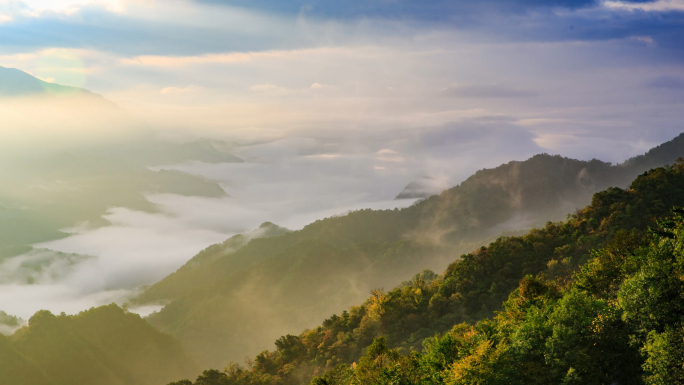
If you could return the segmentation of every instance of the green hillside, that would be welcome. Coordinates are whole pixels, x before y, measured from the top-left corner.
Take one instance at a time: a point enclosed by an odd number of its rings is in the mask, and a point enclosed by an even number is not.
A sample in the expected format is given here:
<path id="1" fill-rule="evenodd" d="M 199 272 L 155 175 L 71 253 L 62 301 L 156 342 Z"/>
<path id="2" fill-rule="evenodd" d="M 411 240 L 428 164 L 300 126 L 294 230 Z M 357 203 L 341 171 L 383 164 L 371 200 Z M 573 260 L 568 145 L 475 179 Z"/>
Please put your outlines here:
<path id="1" fill-rule="evenodd" d="M 52 385 L 52 383 L 37 365 L 28 359 L 14 347 L 10 339 L 0 333 L 0 369 L 0 383 L 5 384 L 28 385 Z"/>
<path id="2" fill-rule="evenodd" d="M 0 383 L 4 384 L 97 385 L 146 385 L 163 384 L 175 378 L 193 376 L 198 373 L 197 365 L 177 340 L 156 330 L 136 314 L 128 313 L 115 305 L 110 305 L 88 310 L 73 316 L 62 315 L 56 316 L 47 311 L 38 311 L 29 321 L 29 325 L 18 330 L 10 337 L 0 336 Z"/>
<path id="3" fill-rule="evenodd" d="M 682 281 L 684 218 L 679 210 L 673 218 L 669 208 L 684 205 L 684 163 L 669 167 L 655 169 L 638 177 L 627 189 L 611 188 L 594 195 L 592 203 L 563 222 L 550 223 L 523 236 L 504 237 L 456 260 L 439 277 L 427 270 L 389 292 L 377 290 L 364 303 L 325 320 L 322 325 L 295 335 L 287 335 L 275 341 L 276 350 L 261 353 L 245 367 L 231 363 L 223 372 L 205 371 L 195 385 L 272 384 L 307 384 L 314 376 L 313 385 L 370 384 L 673 384 L 684 383 L 684 372 L 681 365 L 684 287 Z M 174 383 L 191 385 L 190 380 Z"/>
<path id="4" fill-rule="evenodd" d="M 235 251 L 214 247 L 214 256 L 202 264 L 193 259 L 191 268 L 184 267 L 168 278 L 147 288 L 135 303 L 171 303 L 147 318 L 154 326 L 179 338 L 198 361 L 205 366 L 221 367 L 231 360 L 240 360 L 246 354 L 257 354 L 279 336 L 314 326 L 328 315 L 363 301 L 371 289 L 394 286 L 426 268 L 441 271 L 460 255 L 492 241 L 499 235 L 544 224 L 547 220 L 558 220 L 590 202 L 593 193 L 611 186 L 626 186 L 650 163 L 684 156 L 684 136 L 680 136 L 634 161 L 613 165 L 596 160 L 582 161 L 543 154 L 522 162 L 512 162 L 493 169 L 479 171 L 458 186 L 402 210 L 362 210 L 343 216 L 316 221 L 301 230 L 274 237 L 255 239 Z M 510 292 L 503 290 L 480 312 L 488 315 Z M 506 288 L 515 287 L 518 277 L 508 283 Z"/>

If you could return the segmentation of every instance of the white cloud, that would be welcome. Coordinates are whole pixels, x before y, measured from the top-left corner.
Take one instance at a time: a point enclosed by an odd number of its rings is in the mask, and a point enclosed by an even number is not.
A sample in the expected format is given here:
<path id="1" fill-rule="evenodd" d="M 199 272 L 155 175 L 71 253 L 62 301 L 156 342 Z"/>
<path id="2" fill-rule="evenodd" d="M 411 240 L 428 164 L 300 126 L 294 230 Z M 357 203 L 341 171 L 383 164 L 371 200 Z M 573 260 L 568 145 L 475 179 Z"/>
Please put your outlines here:
<path id="1" fill-rule="evenodd" d="M 654 42 L 653 38 L 652 38 L 648 36 L 634 36 L 630 39 L 637 41 L 647 44 L 653 44 Z"/>
<path id="2" fill-rule="evenodd" d="M 252 53 L 226 53 L 224 54 L 209 54 L 194 56 L 155 56 L 151 55 L 145 56 L 140 56 L 132 58 L 122 58 L 120 62 L 126 65 L 142 66 L 165 67 L 181 67 L 202 64 L 222 64 L 237 63 L 251 61 L 256 54 Z"/>
<path id="3" fill-rule="evenodd" d="M 404 162 L 405 159 L 398 154 L 397 152 L 390 149 L 383 149 L 376 152 L 376 159 L 379 161 L 388 162 L 392 162 L 397 163 Z"/>
<path id="4" fill-rule="evenodd" d="M 47 77 L 49 78 L 45 78 L 35 75 L 34 75 L 35 77 L 48 83 L 56 83 L 55 79 L 53 78 Z"/>
<path id="5" fill-rule="evenodd" d="M 83 8 L 90 7 L 100 7 L 108 12 L 117 13 L 124 13 L 126 10 L 126 4 L 132 2 L 128 0 L 21 0 L 20 3 L 24 6 L 20 12 L 22 16 L 38 18 L 48 15 L 59 14 L 69 16 L 77 15 Z M 0 2 L 0 4 L 11 2 L 6 0 Z"/>
<path id="6" fill-rule="evenodd" d="M 611 9 L 620 9 L 632 11 L 637 10 L 652 12 L 677 11 L 684 11 L 684 0 L 655 0 L 657 1 L 649 2 L 636 3 L 617 1 L 605 1 L 602 5 Z"/>
<path id="7" fill-rule="evenodd" d="M 262 84 L 254 85 L 249 88 L 250 91 L 255 92 L 283 92 L 288 91 L 284 88 L 276 85 L 267 83 L 268 84 Z"/>
<path id="8" fill-rule="evenodd" d="M 162 94 L 180 94 L 197 93 L 205 90 L 207 90 L 203 87 L 192 85 L 190 85 L 182 88 L 176 87 L 168 87 L 164 88 L 159 92 Z"/>
<path id="9" fill-rule="evenodd" d="M 390 149 L 383 149 L 376 152 L 376 155 L 393 155 L 397 154 L 397 152 Z"/>

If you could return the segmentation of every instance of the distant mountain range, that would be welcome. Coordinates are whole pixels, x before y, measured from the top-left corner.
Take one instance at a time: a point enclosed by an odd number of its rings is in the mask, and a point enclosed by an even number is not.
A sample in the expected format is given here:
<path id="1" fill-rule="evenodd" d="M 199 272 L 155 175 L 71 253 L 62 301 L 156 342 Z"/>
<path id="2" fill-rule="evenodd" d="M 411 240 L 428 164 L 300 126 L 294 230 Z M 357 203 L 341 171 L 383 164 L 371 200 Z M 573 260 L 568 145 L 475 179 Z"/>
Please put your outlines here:
<path id="1" fill-rule="evenodd" d="M 542 153 L 522 162 L 510 162 L 496 168 L 479 171 L 459 185 L 402 210 L 363 210 L 314 222 L 301 230 L 267 238 L 253 239 L 237 250 L 219 245 L 210 247 L 212 258 L 196 258 L 172 275 L 145 289 L 135 302 L 140 304 L 172 302 L 147 318 L 155 326 L 178 337 L 204 367 L 222 367 L 230 360 L 239 360 L 246 354 L 254 354 L 266 348 L 279 336 L 314 326 L 326 316 L 363 301 L 371 289 L 394 286 L 426 267 L 440 272 L 459 255 L 476 249 L 503 234 L 510 234 L 564 218 L 590 202 L 594 193 L 610 187 L 626 187 L 636 176 L 653 167 L 672 163 L 684 154 L 684 134 L 618 166 L 596 160 L 582 161 Z"/>
<path id="2" fill-rule="evenodd" d="M 228 196 L 218 183 L 193 175 L 174 170 L 151 170 L 149 166 L 171 165 L 194 161 L 214 163 L 243 162 L 239 157 L 217 149 L 208 139 L 181 144 L 165 142 L 151 139 L 125 143 L 118 143 L 93 149 L 83 149 L 40 156 L 6 165 L 0 164 L 0 260 L 28 252 L 33 244 L 67 236 L 61 229 L 71 227 L 80 222 L 86 221 L 95 226 L 108 224 L 102 217 L 110 207 L 125 207 L 141 211 L 154 212 L 158 208 L 147 200 L 145 193 L 169 193 L 188 196 L 223 197 Z"/>
<path id="3" fill-rule="evenodd" d="M 76 94 L 81 95 L 85 95 L 102 98 L 102 96 L 93 93 L 87 90 L 80 88 L 65 86 L 41 80 L 19 69 L 0 67 L 0 97 L 12 97 L 36 95 L 72 95 Z"/>
<path id="4" fill-rule="evenodd" d="M 360 355 L 373 338 L 386 332 L 390 343 L 406 348 L 420 346 L 422 340 L 441 330 L 448 330 L 456 320 L 476 320 L 494 312 L 523 275 L 544 271 L 550 274 L 572 263 L 582 264 L 591 259 L 591 249 L 605 243 L 617 229 L 644 228 L 648 222 L 682 200 L 680 166 L 651 173 L 634 183 L 629 191 L 611 187 L 594 196 L 590 208 L 574 211 L 592 198 L 592 192 L 612 186 L 627 187 L 626 182 L 652 167 L 673 162 L 684 154 L 684 134 L 642 155 L 615 166 L 598 160 L 582 161 L 544 154 L 475 173 L 463 183 L 402 210 L 362 210 L 314 222 L 298 231 L 290 231 L 268 222 L 253 232 L 236 236 L 202 251 L 176 272 L 145 289 L 130 305 L 168 303 L 162 310 L 147 317 L 148 323 L 112 304 L 71 316 L 39 312 L 9 337 L 0 336 L 0 383 L 47 385 L 132 384 L 153 385 L 197 375 L 199 367 L 223 368 L 227 363 L 269 349 L 277 338 L 277 352 L 260 353 L 249 372 L 275 383 L 306 378 Z M 73 159 L 69 157 L 41 166 L 43 175 L 64 177 Z M 520 237 L 500 238 L 486 248 L 478 248 L 501 236 L 539 224 L 545 225 Z M 77 177 L 106 169 L 91 160 L 75 170 Z M 576 212 L 566 224 L 546 225 L 545 221 Z M 2 324 L 13 329 L 21 321 L 2 313 Z M 291 361 L 303 356 L 314 357 L 314 364 Z M 388 294 L 376 288 L 398 287 Z M 199 187 L 215 194 L 210 183 Z M 439 277 L 425 268 L 446 272 Z M 242 375 L 234 366 L 232 375 Z M 340 316 L 329 316 L 349 308 Z M 461 258 L 462 253 L 478 250 Z"/>
<path id="5" fill-rule="evenodd" d="M 682 288 L 678 266 L 683 256 L 680 246 L 684 227 L 684 211 L 671 209 L 684 206 L 684 161 L 671 166 L 654 168 L 638 176 L 627 189 L 612 188 L 593 194 L 592 203 L 561 222 L 551 223 L 520 236 L 503 237 L 455 260 L 439 275 L 426 269 L 389 291 L 374 289 L 366 300 L 329 317 L 317 326 L 277 338 L 274 350 L 260 352 L 247 368 L 233 363 L 222 372 L 206 371 L 193 384 L 211 384 L 330 385 L 376 384 L 575 384 L 677 383 L 681 373 L 682 338 L 671 331 L 682 324 Z M 653 336 L 662 331 L 669 334 L 665 349 L 653 348 Z M 187 378 L 168 385 L 193 385 Z"/>

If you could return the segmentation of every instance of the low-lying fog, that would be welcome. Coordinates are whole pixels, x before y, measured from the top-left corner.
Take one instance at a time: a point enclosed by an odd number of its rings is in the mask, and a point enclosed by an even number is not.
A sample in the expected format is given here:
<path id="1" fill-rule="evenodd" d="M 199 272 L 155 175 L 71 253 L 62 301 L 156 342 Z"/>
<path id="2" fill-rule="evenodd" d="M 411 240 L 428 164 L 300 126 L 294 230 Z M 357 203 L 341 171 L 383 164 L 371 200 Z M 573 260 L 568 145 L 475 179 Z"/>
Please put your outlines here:
<path id="1" fill-rule="evenodd" d="M 384 135 L 330 138 L 301 135 L 256 143 L 231 146 L 219 141 L 216 146 L 243 159 L 243 163 L 207 163 L 191 161 L 173 165 L 147 167 L 149 171 L 176 170 L 217 182 L 228 196 L 214 197 L 143 192 L 144 198 L 156 206 L 155 210 L 116 206 L 108 207 L 103 215 L 106 225 L 89 220 L 63 227 L 70 235 L 64 238 L 35 243 L 31 252 L 3 259 L 0 265 L 0 304 L 6 313 L 28 319 L 36 310 L 47 309 L 53 312 L 77 313 L 90 307 L 113 302 L 123 303 L 139 286 L 153 283 L 174 271 L 202 249 L 238 233 L 254 229 L 267 220 L 295 231 L 316 220 L 364 208 L 387 209 L 407 207 L 416 199 L 394 199 L 410 181 L 431 176 L 433 185 L 443 188 L 456 184 L 479 168 L 492 167 L 512 159 L 524 159 L 543 150 L 535 143 L 532 135 L 514 127 L 495 128 L 481 123 L 467 125 L 448 125 L 423 129 L 412 141 L 394 139 L 395 132 L 389 131 Z M 62 189 L 83 189 L 88 186 L 82 179 L 57 180 Z M 160 307 L 147 307 L 132 310 L 147 315 Z M 46 176 L 40 175 L 39 181 L 45 182 Z"/>
<path id="2" fill-rule="evenodd" d="M 26 319 L 39 309 L 71 313 L 113 301 L 121 302 L 128 291 L 142 285 L 153 283 L 172 272 L 205 247 L 220 242 L 237 233 L 254 229 L 267 220 L 292 229 L 298 229 L 315 220 L 363 208 L 385 209 L 409 206 L 414 200 L 392 200 L 406 182 L 405 176 L 390 173 L 373 177 L 375 170 L 371 167 L 369 172 L 353 171 L 361 166 L 362 161 L 344 160 L 331 169 L 330 161 L 303 156 L 289 157 L 287 153 L 279 157 L 261 153 L 274 144 L 252 146 L 243 152 L 248 162 L 212 164 L 196 162 L 162 168 L 173 168 L 218 181 L 229 196 L 216 198 L 167 194 L 149 194 L 145 197 L 159 207 L 159 213 L 134 210 L 126 207 L 111 207 L 104 217 L 112 224 L 92 229 L 85 223 L 67 230 L 73 234 L 66 238 L 35 244 L 36 251 L 7 259 L 0 267 L 0 302 L 6 312 Z M 72 261 L 45 257 L 55 251 L 80 255 Z M 27 264 L 34 265 L 41 258 L 45 259 L 40 269 L 25 268 Z M 293 144 L 283 143 L 284 148 Z M 154 309 L 139 309 L 148 312 Z"/>

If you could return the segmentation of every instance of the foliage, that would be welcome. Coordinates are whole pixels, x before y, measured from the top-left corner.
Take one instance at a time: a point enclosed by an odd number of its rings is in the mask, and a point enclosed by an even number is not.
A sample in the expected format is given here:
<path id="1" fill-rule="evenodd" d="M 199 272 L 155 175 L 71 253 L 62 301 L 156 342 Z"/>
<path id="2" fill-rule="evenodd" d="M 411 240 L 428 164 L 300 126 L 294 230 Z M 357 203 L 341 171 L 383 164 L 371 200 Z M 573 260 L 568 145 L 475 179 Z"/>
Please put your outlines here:
<path id="1" fill-rule="evenodd" d="M 668 218 L 671 214 L 669 207 L 684 205 L 684 165 L 655 169 L 638 177 L 627 190 L 612 188 L 594 195 L 591 205 L 573 215 L 565 223 L 552 223 L 519 237 L 503 237 L 471 254 L 464 255 L 436 278 L 432 272 L 423 272 L 389 292 L 377 290 L 361 305 L 329 318 L 320 326 L 296 336 L 288 335 L 278 340 L 275 351 L 264 351 L 244 367 L 233 364 L 224 372 L 230 384 L 302 384 L 314 377 L 312 384 L 534 384 L 675 383 L 681 374 L 681 354 L 684 298 L 681 283 L 684 255 L 678 242 L 684 231 L 681 217 Z"/>
<path id="2" fill-rule="evenodd" d="M 473 325 L 459 324 L 449 332 L 424 341 L 425 352 L 403 356 L 394 352 L 391 364 L 364 364 L 375 357 L 371 348 L 341 379 L 326 374 L 313 380 L 312 384 L 336 385 L 365 383 L 384 384 L 621 384 L 684 384 L 684 334 L 684 313 L 680 311 L 684 290 L 681 284 L 684 258 L 684 211 L 678 210 L 674 220 L 658 222 L 663 229 L 648 236 L 648 244 L 635 250 L 620 248 L 614 244 L 596 251 L 596 257 L 567 281 L 549 279 L 544 275 L 526 276 L 505 303 L 505 309 L 492 320 L 481 321 Z M 627 271 L 623 276 L 602 275 L 606 269 Z M 606 291 L 602 288 L 615 286 L 616 290 Z M 385 339 L 378 337 L 371 347 Z M 584 282 L 594 282 L 593 286 L 585 286 Z M 604 285 L 595 285 L 605 279 Z"/>
<path id="3" fill-rule="evenodd" d="M 465 279 L 456 290 L 462 295 L 468 311 L 445 323 L 481 319 L 496 310 L 522 276 L 549 269 L 549 274 L 558 274 L 590 259 L 589 250 L 610 234 L 600 225 L 607 213 L 617 211 L 610 208 L 612 199 L 621 204 L 631 195 L 621 189 L 608 190 L 601 196 L 604 213 L 594 213 L 569 233 L 559 233 L 569 229 L 555 225 L 547 231 L 543 227 L 548 220 L 561 220 L 568 213 L 590 202 L 593 193 L 611 186 L 627 186 L 653 158 L 674 160 L 684 146 L 684 135 L 630 164 L 614 165 L 596 160 L 580 161 L 542 153 L 522 162 L 514 161 L 496 168 L 479 171 L 459 185 L 402 210 L 362 210 L 314 222 L 301 230 L 274 237 L 254 239 L 238 249 L 212 247 L 211 258 L 196 257 L 175 273 L 146 289 L 134 302 L 140 303 L 168 303 L 167 307 L 147 318 L 154 326 L 179 338 L 198 361 L 209 367 L 222 367 L 230 360 L 239 360 L 246 354 L 255 355 L 279 336 L 315 326 L 313 321 L 363 301 L 370 289 L 394 286 L 424 268 L 441 271 L 458 256 L 491 242 L 500 235 L 541 225 L 541 233 L 528 237 L 542 249 L 535 251 L 533 243 L 521 240 L 505 242 L 505 247 L 518 248 L 509 259 L 508 250 L 487 250 L 475 253 L 458 269 L 466 269 L 469 264 L 489 266 L 483 259 L 493 259 L 491 270 L 459 272 L 459 278 Z M 448 305 L 448 297 L 435 298 L 432 309 Z M 626 214 L 627 220 L 641 221 L 636 211 Z M 467 279 L 460 274 L 484 278 L 484 282 Z M 434 331 L 432 327 L 420 321 L 429 333 Z M 503 260 L 511 264 L 506 268 L 498 263 Z M 610 226 L 618 225 L 615 218 L 608 221 Z M 545 258 L 528 257 L 540 254 Z"/>
<path id="4" fill-rule="evenodd" d="M 198 373 L 197 365 L 191 357 L 187 355 L 177 340 L 156 330 L 136 314 L 127 313 L 114 304 L 82 312 L 75 316 L 55 315 L 43 309 L 30 318 L 28 326 L 24 326 L 8 338 L 0 336 L 0 384 L 102 385 L 144 385 L 163 384 L 172 379 Z"/>

